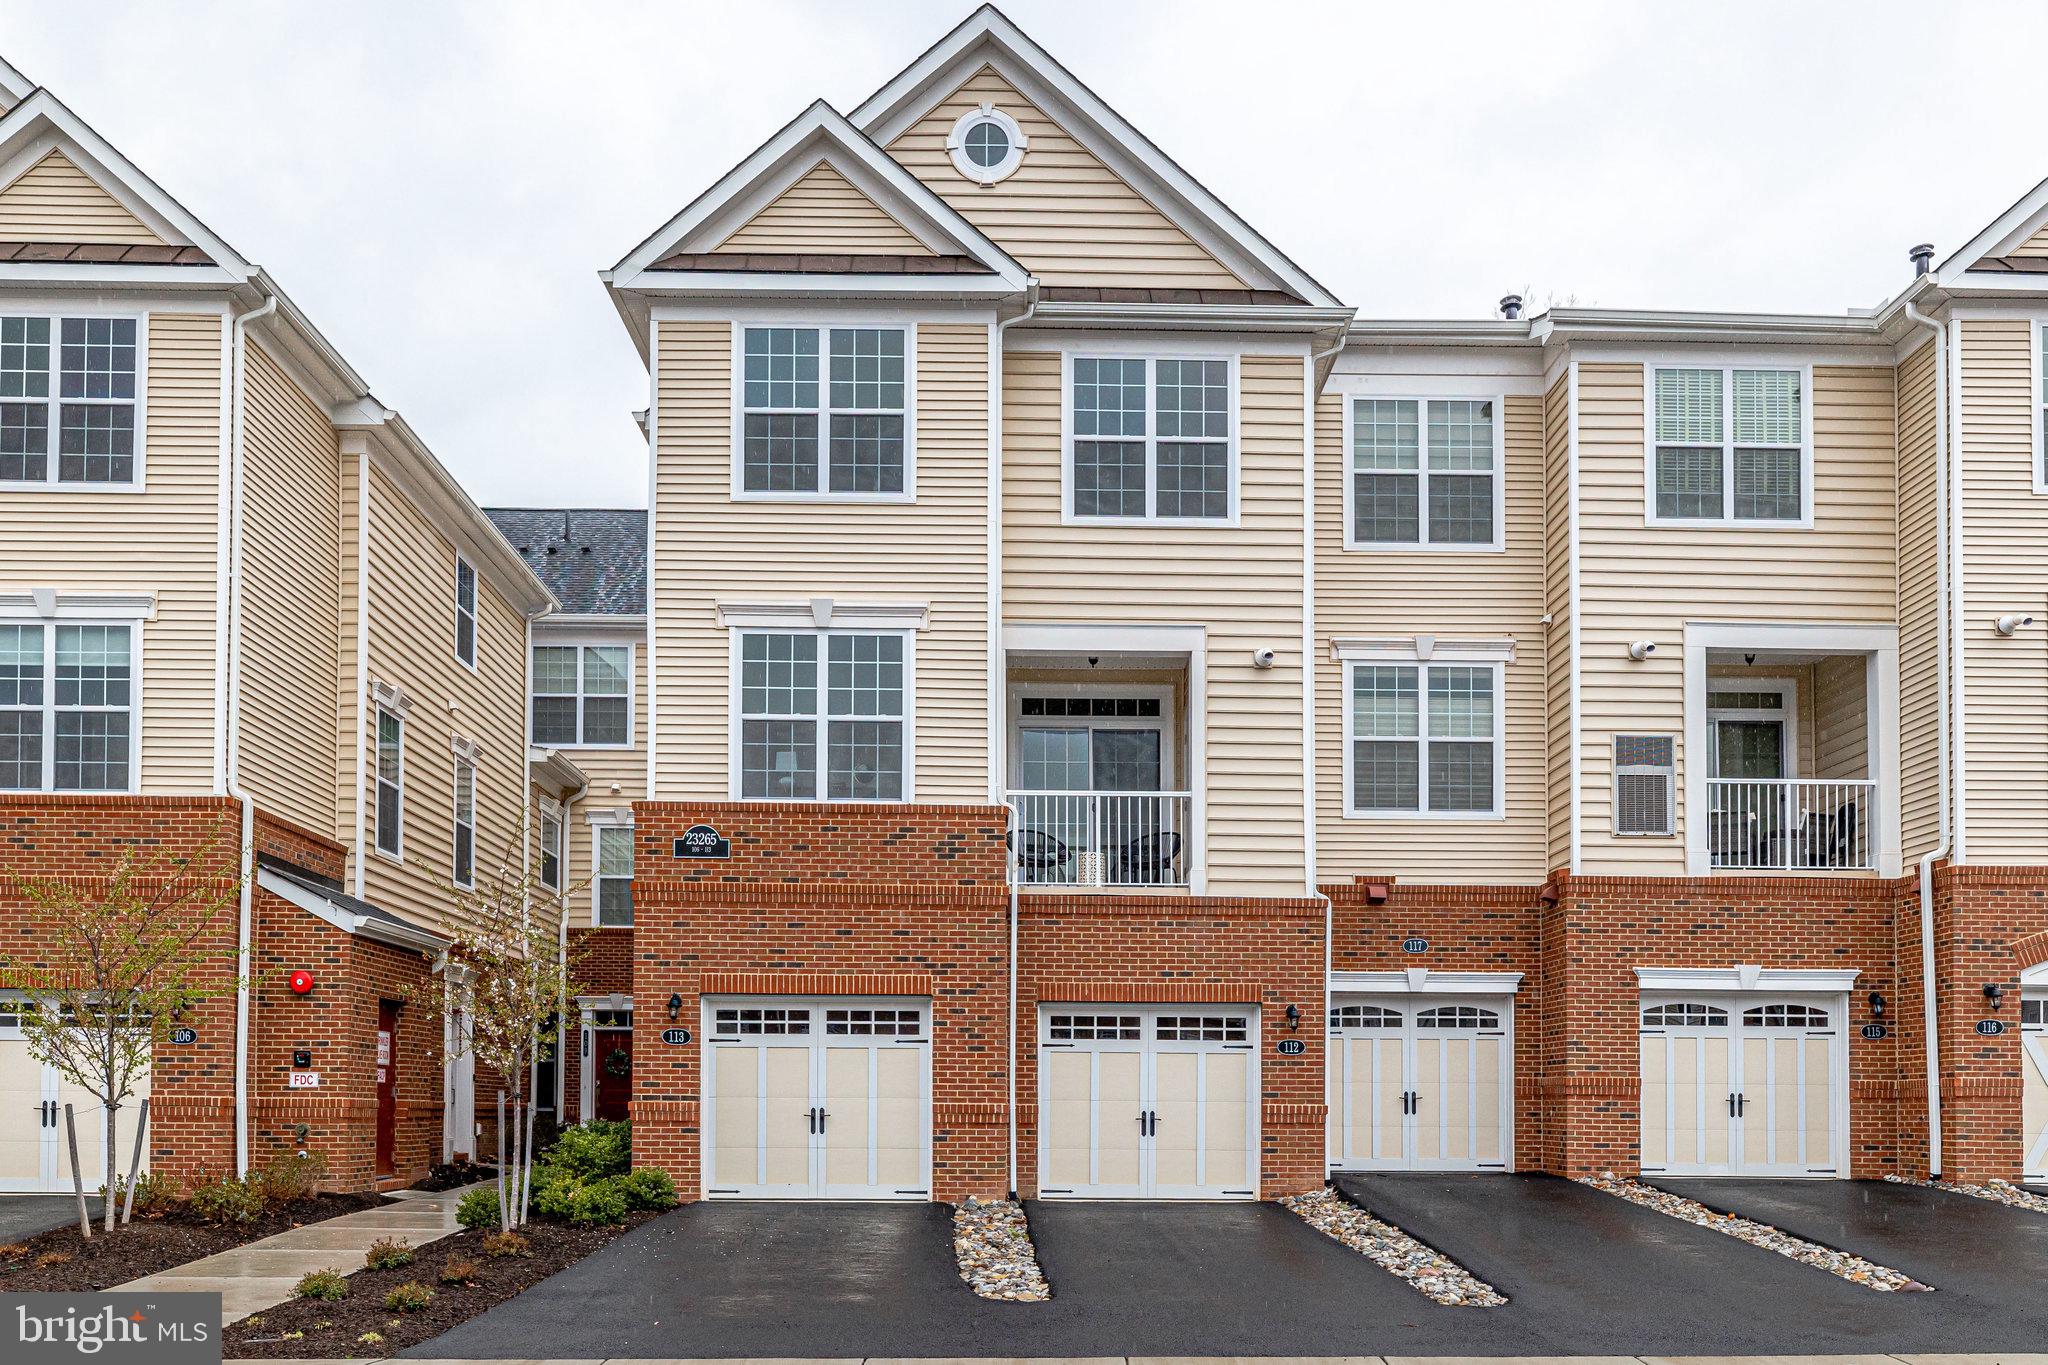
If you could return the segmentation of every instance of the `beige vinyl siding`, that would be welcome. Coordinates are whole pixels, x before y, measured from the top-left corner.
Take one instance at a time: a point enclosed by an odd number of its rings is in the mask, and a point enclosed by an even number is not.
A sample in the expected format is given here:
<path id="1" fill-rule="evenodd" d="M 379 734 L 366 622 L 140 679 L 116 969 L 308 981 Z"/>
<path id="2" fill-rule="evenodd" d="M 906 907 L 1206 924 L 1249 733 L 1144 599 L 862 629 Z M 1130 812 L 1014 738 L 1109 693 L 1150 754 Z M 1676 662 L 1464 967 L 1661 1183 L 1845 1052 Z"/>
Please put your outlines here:
<path id="1" fill-rule="evenodd" d="M 1345 394 L 1324 393 L 1316 414 L 1316 706 L 1319 877 L 1328 881 L 1370 872 L 1425 883 L 1533 884 L 1547 872 L 1545 640 L 1544 412 L 1541 398 L 1510 396 L 1501 405 L 1505 466 L 1501 479 L 1505 548 L 1502 552 L 1344 551 L 1345 486 L 1349 477 L 1343 441 Z M 1505 774 L 1502 821 L 1345 817 L 1345 710 L 1344 665 L 1331 657 L 1331 640 L 1344 637 L 1412 637 L 1423 633 L 1452 639 L 1513 640 L 1516 658 L 1503 669 L 1502 722 Z"/>
<path id="2" fill-rule="evenodd" d="M 732 500 L 734 327 L 728 322 L 659 322 L 658 462 L 655 512 L 657 579 L 657 799 L 728 797 L 730 635 L 716 615 L 719 601 L 801 603 L 821 594 L 849 603 L 926 604 L 928 624 L 914 639 L 915 735 L 913 799 L 924 802 L 987 800 L 988 329 L 985 325 L 924 322 L 916 326 L 913 504 Z"/>
<path id="3" fill-rule="evenodd" d="M 145 245 L 161 245 L 162 240 L 60 150 L 52 150 L 0 192 L 0 241 Z"/>
<path id="4" fill-rule="evenodd" d="M 1961 638 L 1964 663 L 1965 856 L 1970 862 L 2037 864 L 2048 861 L 2048 728 L 2048 614 L 2048 562 L 2042 548 L 2048 528 L 2048 498 L 2033 492 L 2031 339 L 2029 319 L 1965 319 L 1958 324 L 1962 349 L 1963 569 Z M 2037 624 L 2009 638 L 1997 635 L 1989 623 L 2006 613 L 2035 616 Z"/>
<path id="5" fill-rule="evenodd" d="M 1900 364 L 1898 375 L 1899 450 L 1897 532 L 1900 651 L 1900 786 L 1902 857 L 1910 863 L 1938 845 L 1940 836 L 1940 703 L 1942 666 L 1938 590 L 1939 539 L 1937 485 L 1942 475 L 1936 461 L 1935 400 L 1936 345 L 1924 344 Z"/>
<path id="6" fill-rule="evenodd" d="M 83 492 L 63 489 L 0 491 L 0 524 L 8 528 L 0 547 L 0 580 L 22 587 L 47 586 L 63 591 L 155 592 L 156 615 L 141 631 L 140 785 L 145 794 L 203 793 L 214 789 L 222 325 L 220 316 L 157 313 L 142 322 L 147 358 L 143 398 L 142 492 Z"/>
<path id="7" fill-rule="evenodd" d="M 337 707 L 335 725 L 335 840 L 356 849 L 361 834 L 360 857 L 368 859 L 367 843 L 375 837 L 362 785 L 374 781 L 374 753 L 359 773 L 358 766 L 364 744 L 363 730 L 370 723 L 366 700 L 369 684 L 359 671 L 359 589 L 361 582 L 362 479 L 366 458 L 357 452 L 342 456 L 338 480 L 337 587 Z"/>
<path id="8" fill-rule="evenodd" d="M 1003 386 L 1004 624 L 1205 625 L 1208 694 L 1200 700 L 1206 737 L 1206 865 L 1212 894 L 1285 895 L 1300 893 L 1305 881 L 1302 750 L 1303 424 L 1303 363 L 1300 358 L 1247 355 L 1240 360 L 1240 524 L 1234 527 L 1062 525 L 1061 359 L 1054 353 L 1012 351 L 1005 356 Z M 1261 646 L 1275 649 L 1279 659 L 1272 669 L 1254 669 L 1251 654 Z"/>
<path id="9" fill-rule="evenodd" d="M 629 814 L 633 802 L 646 798 L 647 654 L 644 640 L 634 641 L 633 722 L 633 746 L 625 749 L 566 747 L 560 751 L 587 776 L 588 789 L 569 812 L 565 829 L 565 890 L 568 894 L 572 924 L 594 924 L 591 879 L 593 875 L 594 833 L 586 818 L 595 811 L 619 811 Z M 614 643 L 570 630 L 562 638 L 592 643 Z M 554 643 L 544 635 L 537 634 L 536 645 Z"/>
<path id="10" fill-rule="evenodd" d="M 362 739 L 367 754 L 364 839 L 365 895 L 372 902 L 435 928 L 445 923 L 453 900 L 447 891 L 453 857 L 453 737 L 459 734 L 478 748 L 476 874 L 483 885 L 510 859 L 515 876 L 523 866 L 518 837 L 527 792 L 525 702 L 525 623 L 481 571 L 478 576 L 477 668 L 474 672 L 454 658 L 454 547 L 373 459 L 370 470 L 369 681 L 399 688 L 410 702 L 404 729 L 403 864 L 374 851 L 376 707 L 369 706 Z"/>
<path id="11" fill-rule="evenodd" d="M 1574 662 L 1571 629 L 1576 603 L 1572 600 L 1570 500 L 1570 375 L 1568 370 L 1547 390 L 1543 402 L 1545 544 L 1544 591 L 1546 665 L 1547 871 L 1568 867 L 1571 860 L 1571 829 L 1573 716 L 1570 682 Z"/>
<path id="12" fill-rule="evenodd" d="M 1811 668 L 1813 682 L 1812 775 L 1821 778 L 1867 779 L 1869 775 L 1867 664 L 1862 657 L 1832 656 L 1817 661 Z"/>
<path id="13" fill-rule="evenodd" d="M 341 466 L 336 435 L 324 412 L 259 345 L 251 344 L 245 366 L 243 640 L 240 781 L 264 809 L 317 832 L 330 832 L 338 819 L 333 764 L 338 740 L 341 568 L 337 542 L 341 517 Z"/>
<path id="14" fill-rule="evenodd" d="M 720 252 L 811 253 L 860 253 L 931 255 L 931 251 L 828 162 L 821 161 L 713 250 Z"/>
<path id="15" fill-rule="evenodd" d="M 2024 242 L 2013 249 L 2010 254 L 2028 257 L 2048 257 L 2048 224 L 2036 229 Z"/>
<path id="16" fill-rule="evenodd" d="M 890 154 L 1044 283 L 1054 285 L 1243 288 L 1241 281 L 1064 129 L 1031 104 L 994 70 L 985 66 L 887 147 Z M 1014 174 L 984 187 L 960 175 L 944 145 L 959 117 L 986 103 L 1015 119 L 1030 144 Z"/>
<path id="17" fill-rule="evenodd" d="M 1645 527 L 1644 377 L 1641 363 L 1579 364 L 1582 662 L 1582 871 L 1595 874 L 1683 875 L 1684 807 L 1683 626 L 1689 620 L 1890 626 L 1896 617 L 1893 372 L 1889 367 L 1813 367 L 1814 524 L 1811 529 Z M 1616 733 L 1676 735 L 1679 835 L 1669 838 L 1622 838 L 1611 835 L 1611 744 Z M 1660 651 L 1640 664 L 1627 656 L 1629 643 L 1640 638 L 1656 641 Z"/>

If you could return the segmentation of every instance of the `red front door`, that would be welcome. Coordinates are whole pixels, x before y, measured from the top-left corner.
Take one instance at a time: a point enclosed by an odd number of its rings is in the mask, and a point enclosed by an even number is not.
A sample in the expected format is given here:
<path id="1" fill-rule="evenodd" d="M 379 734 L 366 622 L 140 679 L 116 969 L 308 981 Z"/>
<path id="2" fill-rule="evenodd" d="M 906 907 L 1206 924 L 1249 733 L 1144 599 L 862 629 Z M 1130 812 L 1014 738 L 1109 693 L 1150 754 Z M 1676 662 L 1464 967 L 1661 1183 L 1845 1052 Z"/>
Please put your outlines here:
<path id="1" fill-rule="evenodd" d="M 594 1106 L 596 1118 L 608 1120 L 628 1119 L 631 1089 L 632 1032 L 627 1030 L 603 1030 L 595 1033 L 595 1085 Z"/>
<path id="2" fill-rule="evenodd" d="M 399 1005 L 391 1001 L 380 1001 L 376 1048 L 376 1095 L 377 1099 L 375 1169 L 378 1176 L 395 1174 L 396 1062 L 396 1039 Z"/>

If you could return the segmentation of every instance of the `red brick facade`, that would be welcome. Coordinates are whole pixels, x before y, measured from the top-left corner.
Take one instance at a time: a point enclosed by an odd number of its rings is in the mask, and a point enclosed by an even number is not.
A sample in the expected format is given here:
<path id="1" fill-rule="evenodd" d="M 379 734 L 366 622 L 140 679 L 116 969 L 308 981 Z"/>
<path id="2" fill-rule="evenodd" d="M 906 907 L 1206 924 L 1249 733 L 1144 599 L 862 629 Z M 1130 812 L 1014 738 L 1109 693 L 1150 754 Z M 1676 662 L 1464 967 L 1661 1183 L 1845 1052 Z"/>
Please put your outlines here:
<path id="1" fill-rule="evenodd" d="M 587 995 L 620 995 L 630 999 L 633 989 L 633 929 L 626 926 L 570 928 L 568 936 L 573 978 L 580 993 Z M 562 1122 L 581 1121 L 581 1083 L 585 1058 L 581 1054 L 579 1022 L 573 1003 L 570 1015 L 564 1022 L 562 1079 L 563 1089 Z"/>

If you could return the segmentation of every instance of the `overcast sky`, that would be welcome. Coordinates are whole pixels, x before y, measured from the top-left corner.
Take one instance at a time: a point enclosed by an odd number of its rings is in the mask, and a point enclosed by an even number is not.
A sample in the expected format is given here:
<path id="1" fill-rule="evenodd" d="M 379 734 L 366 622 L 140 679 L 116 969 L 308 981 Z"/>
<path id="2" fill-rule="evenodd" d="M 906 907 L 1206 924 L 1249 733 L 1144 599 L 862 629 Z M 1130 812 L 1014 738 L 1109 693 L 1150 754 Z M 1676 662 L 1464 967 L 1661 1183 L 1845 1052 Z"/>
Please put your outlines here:
<path id="1" fill-rule="evenodd" d="M 1830 311 L 1873 304 L 1903 284 L 1912 242 L 1954 249 L 2048 173 L 2041 137 L 2048 4 L 1507 4 L 1009 0 L 1005 12 L 1113 106 L 1363 316 L 1485 317 L 1505 291 L 1584 305 Z M 0 53 L 66 102 L 242 253 L 263 264 L 484 504 L 643 505 L 646 451 L 628 414 L 646 403 L 646 374 L 596 276 L 818 96 L 847 112 L 973 9 L 965 0 L 736 0 L 707 4 L 277 3 L 0 0 Z"/>

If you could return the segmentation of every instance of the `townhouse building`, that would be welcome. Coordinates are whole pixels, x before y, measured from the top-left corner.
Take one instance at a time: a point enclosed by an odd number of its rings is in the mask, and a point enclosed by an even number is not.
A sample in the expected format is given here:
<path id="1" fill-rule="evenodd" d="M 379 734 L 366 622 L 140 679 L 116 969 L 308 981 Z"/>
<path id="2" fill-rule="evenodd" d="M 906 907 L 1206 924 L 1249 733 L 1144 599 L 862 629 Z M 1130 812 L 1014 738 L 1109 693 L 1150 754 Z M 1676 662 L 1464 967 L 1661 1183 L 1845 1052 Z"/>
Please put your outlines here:
<path id="1" fill-rule="evenodd" d="M 159 880 L 189 876 L 234 888 L 237 866 L 253 868 L 204 951 L 230 985 L 244 962 L 248 987 L 199 1004 L 151 1071 L 148 1162 L 183 1176 L 243 1170 L 279 1149 L 318 1149 L 342 1188 L 413 1179 L 432 1161 L 492 1145 L 474 1065 L 446 1045 L 451 1027 L 421 996 L 447 947 L 462 888 L 525 861 L 529 771 L 525 717 L 529 625 L 554 598 L 397 413 L 386 406 L 269 276 L 193 215 L 57 99 L 0 62 L 0 824 L 0 921 L 17 953 L 31 908 L 18 879 L 36 874 L 94 879 L 133 851 Z M 104 1118 L 54 1070 L 33 1060 L 20 1030 L 22 997 L 0 978 L 0 1190 L 68 1189 L 58 1114 L 77 1102 L 85 1171 L 99 1170 Z"/>
<path id="2" fill-rule="evenodd" d="M 848 115 L 816 102 L 603 275 L 649 373 L 645 605 L 634 654 L 596 665 L 573 631 L 535 654 L 534 725 L 556 726 L 630 674 L 635 771 L 610 789 L 631 802 L 630 988 L 583 1002 L 606 1029 L 633 1028 L 626 1065 L 637 1160 L 671 1170 L 687 1198 L 1274 1197 L 1353 1168 L 2008 1178 L 2048 1171 L 2048 723 L 2042 370 L 2048 279 L 2048 185 L 1939 263 L 1922 250 L 1887 303 L 1823 317 L 1503 306 L 1486 322 L 1374 321 L 1330 293 L 994 9 L 983 7 Z M 576 517 L 555 511 L 568 572 L 587 573 Z"/>

